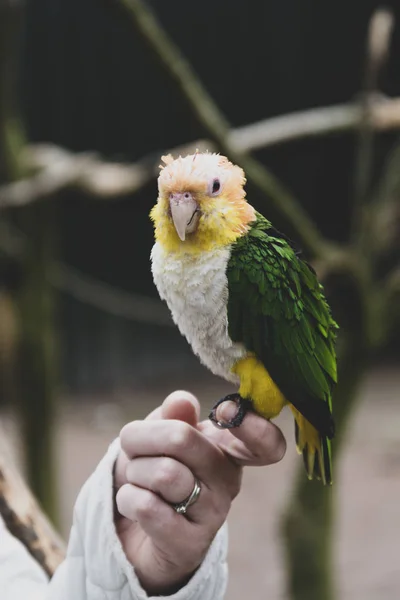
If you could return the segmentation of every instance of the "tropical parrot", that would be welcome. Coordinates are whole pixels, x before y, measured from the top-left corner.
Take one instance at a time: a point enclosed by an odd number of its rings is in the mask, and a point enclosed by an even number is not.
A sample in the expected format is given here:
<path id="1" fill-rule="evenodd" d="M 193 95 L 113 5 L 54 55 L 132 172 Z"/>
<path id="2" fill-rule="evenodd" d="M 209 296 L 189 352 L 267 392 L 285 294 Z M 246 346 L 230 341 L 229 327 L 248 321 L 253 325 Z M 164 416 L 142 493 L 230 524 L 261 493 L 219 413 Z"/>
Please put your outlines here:
<path id="1" fill-rule="evenodd" d="M 223 401 L 234 400 L 238 405 L 238 414 L 227 426 L 239 426 L 249 408 L 268 420 L 276 417 L 285 405 L 289 405 L 294 415 L 297 450 L 302 454 L 309 479 L 316 477 L 326 485 L 332 482 L 330 441 L 335 433 L 332 415 L 332 389 L 337 379 L 335 349 L 336 325 L 314 271 L 301 257 L 294 244 L 247 202 L 244 187 L 246 181 L 243 169 L 232 164 L 226 157 L 213 153 L 196 153 L 175 159 L 170 155 L 162 158 L 163 163 L 158 180 L 158 199 L 150 214 L 155 230 L 155 243 L 151 251 L 152 274 L 161 299 L 165 300 L 176 324 L 204 365 L 214 373 L 239 386 L 238 394 L 230 394 L 218 401 L 209 417 L 218 425 L 215 408 Z"/>

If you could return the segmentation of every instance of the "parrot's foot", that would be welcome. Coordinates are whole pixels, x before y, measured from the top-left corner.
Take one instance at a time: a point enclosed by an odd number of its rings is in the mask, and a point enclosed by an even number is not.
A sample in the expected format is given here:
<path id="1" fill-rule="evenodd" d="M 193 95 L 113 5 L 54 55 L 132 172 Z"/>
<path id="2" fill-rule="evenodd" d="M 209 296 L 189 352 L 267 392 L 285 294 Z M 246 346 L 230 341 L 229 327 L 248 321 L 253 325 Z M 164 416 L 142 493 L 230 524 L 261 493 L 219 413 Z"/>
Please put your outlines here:
<path id="1" fill-rule="evenodd" d="M 219 400 L 215 405 L 209 414 L 209 418 L 213 424 L 215 424 L 218 428 L 225 429 L 235 428 L 240 426 L 246 414 L 252 406 L 251 401 L 245 399 L 241 397 L 239 393 L 234 393 L 226 396 Z M 222 403 L 227 401 L 231 401 L 236 402 L 238 409 L 236 416 L 228 422 L 222 422 L 218 420 L 216 415 L 217 409 Z"/>

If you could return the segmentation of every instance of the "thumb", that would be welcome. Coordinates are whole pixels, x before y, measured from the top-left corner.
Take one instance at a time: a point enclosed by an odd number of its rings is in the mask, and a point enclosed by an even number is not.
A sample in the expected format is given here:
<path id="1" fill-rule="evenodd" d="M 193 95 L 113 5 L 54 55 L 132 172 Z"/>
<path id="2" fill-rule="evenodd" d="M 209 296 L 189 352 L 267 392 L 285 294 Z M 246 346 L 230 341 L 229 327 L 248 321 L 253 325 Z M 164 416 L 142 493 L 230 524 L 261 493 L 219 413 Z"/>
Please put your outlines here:
<path id="1" fill-rule="evenodd" d="M 196 397 L 187 391 L 180 390 L 172 393 L 165 399 L 161 407 L 161 414 L 159 418 L 166 419 L 171 419 L 183 421 L 194 427 L 197 426 L 200 416 L 200 406 Z"/>
<path id="2" fill-rule="evenodd" d="M 197 426 L 200 414 L 200 406 L 196 397 L 187 391 L 179 390 L 173 392 L 167 396 L 161 405 L 148 414 L 145 420 L 158 420 L 163 419 L 178 420 L 186 422 L 195 427 Z"/>
<path id="3" fill-rule="evenodd" d="M 272 464 L 280 461 L 284 456 L 286 449 L 286 441 L 280 429 L 274 424 L 249 410 L 240 426 L 232 429 L 218 429 L 209 420 L 201 422 L 199 429 L 237 463 L 242 466 L 260 466 Z M 218 408 L 217 419 L 223 421 L 229 421 L 237 414 L 237 406 L 234 402 L 228 401 L 221 404 Z"/>

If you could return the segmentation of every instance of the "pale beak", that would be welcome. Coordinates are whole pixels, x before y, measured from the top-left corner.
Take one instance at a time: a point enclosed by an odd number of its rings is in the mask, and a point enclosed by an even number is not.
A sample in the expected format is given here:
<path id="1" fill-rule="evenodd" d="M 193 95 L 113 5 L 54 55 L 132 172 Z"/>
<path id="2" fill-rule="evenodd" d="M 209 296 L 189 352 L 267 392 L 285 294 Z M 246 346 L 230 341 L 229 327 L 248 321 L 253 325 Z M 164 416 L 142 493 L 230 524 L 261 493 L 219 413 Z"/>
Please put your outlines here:
<path id="1" fill-rule="evenodd" d="M 180 193 L 176 193 L 170 194 L 170 206 L 172 219 L 177 233 L 181 241 L 185 241 L 186 235 L 188 233 L 192 233 L 197 228 L 199 217 L 199 208 L 191 193 L 187 192 Z"/>

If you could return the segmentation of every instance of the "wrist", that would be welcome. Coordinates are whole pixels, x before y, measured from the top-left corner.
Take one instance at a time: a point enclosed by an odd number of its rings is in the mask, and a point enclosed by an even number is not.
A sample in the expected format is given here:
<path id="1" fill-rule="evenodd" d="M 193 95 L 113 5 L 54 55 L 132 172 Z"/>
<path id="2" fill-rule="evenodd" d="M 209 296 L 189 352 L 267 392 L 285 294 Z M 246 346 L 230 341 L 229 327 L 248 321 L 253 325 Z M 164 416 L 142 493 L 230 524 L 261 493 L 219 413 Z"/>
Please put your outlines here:
<path id="1" fill-rule="evenodd" d="M 151 575 L 143 573 L 140 573 L 140 569 L 135 568 L 135 572 L 139 580 L 142 587 L 148 596 L 169 596 L 174 594 L 187 585 L 197 570 L 198 566 L 196 568 L 185 574 L 181 571 L 175 574 L 170 572 L 166 573 L 152 573 Z"/>
<path id="2" fill-rule="evenodd" d="M 174 594 L 187 585 L 202 563 L 204 557 L 198 554 L 196 558 L 182 557 L 171 560 L 171 556 L 167 556 L 152 545 L 139 543 L 132 548 L 132 542 L 139 532 L 135 529 L 139 527 L 138 523 L 128 525 L 128 520 L 122 517 L 116 524 L 117 533 L 126 557 L 133 568 L 141 586 L 148 596 L 168 596 Z"/>

